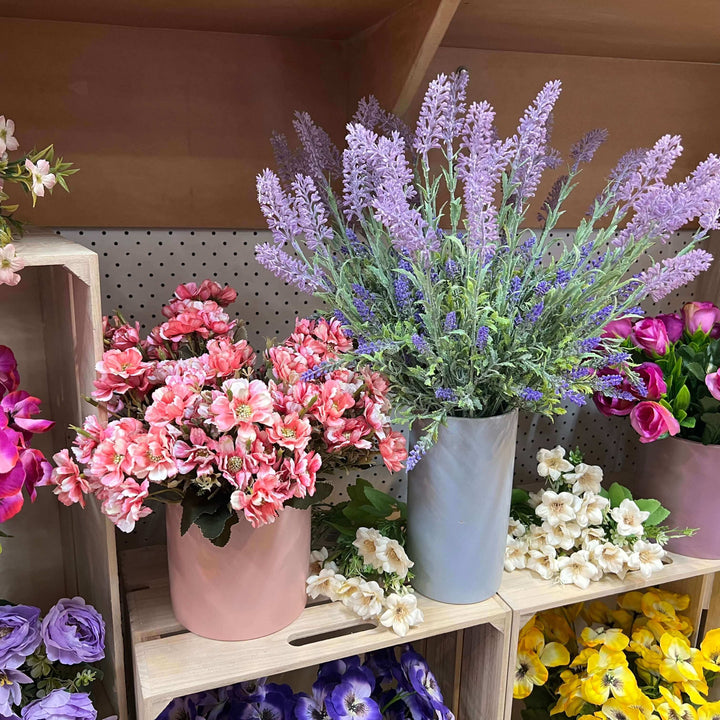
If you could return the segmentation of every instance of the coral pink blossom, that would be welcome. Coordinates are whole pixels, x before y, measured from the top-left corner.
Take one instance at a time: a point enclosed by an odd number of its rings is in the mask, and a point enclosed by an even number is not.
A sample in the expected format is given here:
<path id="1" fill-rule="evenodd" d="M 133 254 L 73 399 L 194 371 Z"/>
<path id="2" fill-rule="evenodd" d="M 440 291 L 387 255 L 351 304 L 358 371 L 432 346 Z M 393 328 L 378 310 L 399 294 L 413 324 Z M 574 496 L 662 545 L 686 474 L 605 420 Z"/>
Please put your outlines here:
<path id="1" fill-rule="evenodd" d="M 644 400 L 634 407 L 630 414 L 630 421 L 632 426 L 640 436 L 640 443 L 651 443 L 666 434 L 673 436 L 680 432 L 680 425 L 669 409 L 658 403 Z"/>
<path id="2" fill-rule="evenodd" d="M 66 448 L 52 457 L 56 467 L 53 469 L 50 484 L 55 486 L 53 491 L 61 503 L 67 506 L 78 503 L 85 508 L 84 494 L 90 493 L 90 486 L 81 474 L 78 466 L 71 458 Z"/>
<path id="3" fill-rule="evenodd" d="M 216 449 L 217 453 L 217 467 L 225 478 L 235 487 L 244 490 L 251 480 L 253 474 L 249 467 L 246 442 L 240 439 L 234 440 L 230 435 L 224 435 L 218 440 Z"/>
<path id="4" fill-rule="evenodd" d="M 313 409 L 313 413 L 322 423 L 327 423 L 336 421 L 343 416 L 346 410 L 354 407 L 355 403 L 355 399 L 346 389 L 345 384 L 335 380 L 329 380 L 322 384 L 319 401 Z"/>
<path id="5" fill-rule="evenodd" d="M 399 472 L 402 468 L 402 463 L 407 457 L 406 439 L 400 432 L 393 431 L 388 435 L 379 441 L 379 449 L 385 465 L 392 472 Z"/>
<path id="6" fill-rule="evenodd" d="M 252 526 L 256 528 L 262 525 L 274 522 L 283 505 L 285 499 L 281 493 L 276 490 L 277 475 L 272 469 L 267 468 L 257 476 L 250 492 L 238 490 L 231 495 L 231 505 L 237 512 L 242 511 Z"/>
<path id="7" fill-rule="evenodd" d="M 149 493 L 149 484 L 146 479 L 141 485 L 131 478 L 109 491 L 103 503 L 102 510 L 114 524 L 122 531 L 127 533 L 132 531 L 139 520 L 152 512 L 151 508 L 142 505 Z"/>
<path id="8" fill-rule="evenodd" d="M 301 376 L 308 370 L 308 364 L 306 359 L 300 355 L 282 347 L 273 347 L 268 350 L 268 356 L 272 364 L 273 370 L 277 378 L 285 383 L 292 384 L 301 380 Z"/>
<path id="9" fill-rule="evenodd" d="M 317 474 L 321 467 L 322 463 L 321 457 L 316 453 L 312 451 L 308 453 L 296 452 L 292 458 L 286 458 L 283 462 L 283 470 L 288 477 L 295 482 L 295 487 L 292 491 L 292 496 L 299 497 L 303 497 L 307 494 L 312 496 L 315 491 L 315 483 Z"/>
<path id="10" fill-rule="evenodd" d="M 188 405 L 192 393 L 188 387 L 181 384 L 162 387 L 154 391 L 152 395 L 153 402 L 147 409 L 145 413 L 145 420 L 151 425 L 162 426 L 182 418 Z"/>
<path id="11" fill-rule="evenodd" d="M 113 487 L 121 484 L 127 475 L 131 473 L 133 465 L 133 461 L 128 451 L 133 441 L 133 436 L 118 432 L 115 437 L 109 438 L 99 443 L 93 454 L 89 467 L 89 473 L 102 485 L 106 487 Z"/>
<path id="12" fill-rule="evenodd" d="M 162 429 L 154 428 L 148 433 L 137 436 L 128 449 L 132 464 L 132 470 L 130 474 L 140 479 L 147 478 L 156 484 L 177 476 L 178 468 L 172 456 L 172 447 L 170 438 Z"/>
<path id="13" fill-rule="evenodd" d="M 308 420 L 304 418 L 300 418 L 297 413 L 291 413 L 286 416 L 277 415 L 275 420 L 272 425 L 268 428 L 267 433 L 268 439 L 272 442 L 283 447 L 293 450 L 304 450 L 310 440 L 311 432 L 311 426 Z"/>
<path id="14" fill-rule="evenodd" d="M 236 373 L 241 369 L 254 364 L 256 356 L 246 340 L 241 340 L 236 343 L 224 338 L 214 338 L 209 341 L 207 346 L 208 354 L 207 364 L 211 375 L 218 377 L 226 378 Z"/>
<path id="15" fill-rule="evenodd" d="M 372 448 L 372 444 L 366 437 L 372 433 L 372 429 L 364 418 L 357 417 L 338 421 L 326 427 L 324 436 L 330 451 L 350 446 L 360 449 L 368 449 Z"/>
<path id="16" fill-rule="evenodd" d="M 143 375 L 148 370 L 148 365 L 143 360 L 142 353 L 136 348 L 132 347 L 125 350 L 109 350 L 104 353 L 103 358 L 96 366 L 96 370 L 102 374 L 112 375 L 121 378 L 129 378 Z"/>
<path id="17" fill-rule="evenodd" d="M 330 321 L 323 319 L 317 323 L 314 331 L 319 340 L 324 343 L 332 354 L 341 354 L 351 351 L 353 346 L 351 338 L 345 334 L 339 321 L 334 319 Z"/>
<path id="18" fill-rule="evenodd" d="M 245 426 L 255 423 L 269 425 L 273 423 L 273 402 L 268 387 L 261 380 L 232 379 L 224 382 L 222 386 L 222 393 L 215 398 L 210 406 L 209 410 L 212 422 L 222 433 L 237 427 Z"/>
<path id="19" fill-rule="evenodd" d="M 173 453 L 179 473 L 184 474 L 194 473 L 199 476 L 208 475 L 214 473 L 214 464 L 217 460 L 215 453 L 216 443 L 202 429 L 195 427 L 190 430 L 189 443 L 181 439 L 176 441 L 173 448 Z"/>

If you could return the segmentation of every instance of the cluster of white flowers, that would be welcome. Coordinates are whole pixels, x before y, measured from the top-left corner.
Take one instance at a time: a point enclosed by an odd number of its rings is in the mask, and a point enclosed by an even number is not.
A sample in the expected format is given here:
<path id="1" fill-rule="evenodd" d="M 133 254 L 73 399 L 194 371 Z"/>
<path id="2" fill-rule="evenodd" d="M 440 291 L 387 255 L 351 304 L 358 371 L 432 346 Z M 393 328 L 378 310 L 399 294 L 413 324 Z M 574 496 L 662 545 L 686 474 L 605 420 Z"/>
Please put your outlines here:
<path id="1" fill-rule="evenodd" d="M 665 551 L 659 543 L 648 541 L 644 524 L 651 513 L 640 509 L 632 499 L 626 497 L 614 508 L 606 495 L 601 494 L 603 474 L 601 467 L 581 463 L 574 465 L 565 458 L 565 449 L 559 446 L 552 450 L 542 449 L 537 453 L 538 473 L 551 487 L 529 495 L 529 504 L 539 522 L 526 525 L 512 517 L 509 522 L 505 562 L 506 571 L 528 568 L 546 579 L 558 579 L 561 584 L 573 584 L 584 589 L 607 574 L 614 574 L 622 579 L 630 571 L 638 571 L 645 579 L 662 568 Z"/>
<path id="2" fill-rule="evenodd" d="M 382 535 L 377 529 L 361 527 L 357 530 L 354 545 L 365 566 L 370 566 L 378 575 L 397 576 L 401 582 L 389 583 L 398 587 L 400 591 L 386 594 L 385 589 L 375 580 L 367 580 L 360 576 L 346 577 L 340 573 L 337 565 L 329 557 L 328 550 L 324 547 L 312 553 L 311 558 L 310 575 L 307 580 L 307 593 L 312 599 L 323 595 L 333 601 L 340 601 L 362 619 L 378 619 L 381 624 L 392 629 L 398 636 L 405 636 L 410 627 L 418 625 L 424 620 L 422 611 L 417 605 L 417 598 L 408 584 L 404 583 L 412 564 L 400 542 Z"/>

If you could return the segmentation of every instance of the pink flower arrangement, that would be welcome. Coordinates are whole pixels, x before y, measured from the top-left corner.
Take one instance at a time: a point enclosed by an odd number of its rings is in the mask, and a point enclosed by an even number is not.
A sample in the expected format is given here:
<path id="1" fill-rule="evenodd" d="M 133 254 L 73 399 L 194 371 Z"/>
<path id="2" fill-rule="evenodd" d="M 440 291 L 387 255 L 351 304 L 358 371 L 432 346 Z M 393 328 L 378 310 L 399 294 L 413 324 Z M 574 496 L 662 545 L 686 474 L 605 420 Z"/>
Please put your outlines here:
<path id="1" fill-rule="evenodd" d="M 720 379 L 718 368 L 720 364 L 720 309 L 710 302 L 691 302 L 685 304 L 680 313 L 670 313 L 634 321 L 627 318 L 606 325 L 603 336 L 619 340 L 619 352 L 613 365 L 597 372 L 605 379 L 606 390 L 594 394 L 595 405 L 606 416 L 629 416 L 630 424 L 645 444 L 669 436 L 679 436 L 709 444 L 720 444 Z"/>
<path id="2" fill-rule="evenodd" d="M 206 280 L 199 286 L 193 283 L 180 285 L 162 312 L 166 320 L 142 340 L 138 324 L 133 326 L 116 316 L 105 321 L 106 352 L 99 364 L 93 399 L 109 411 L 109 423 L 89 416 L 71 448 L 55 455 L 51 481 L 62 504 L 84 503 L 84 495 L 96 495 L 104 512 L 119 529 L 130 533 L 139 519 L 152 512 L 151 500 L 182 503 L 184 532 L 194 522 L 214 544 L 224 544 L 240 514 L 255 527 L 273 522 L 285 506 L 301 506 L 326 496 L 330 488 L 318 481 L 318 475 L 340 468 L 368 466 L 378 455 L 391 471 L 399 470 L 407 455 L 403 436 L 390 428 L 387 380 L 368 370 L 357 371 L 339 366 L 340 355 L 353 349 L 353 342 L 337 321 L 297 319 L 294 332 L 284 343 L 267 349 L 262 366 L 256 367 L 256 355 L 244 339 L 235 339 L 237 324 L 224 310 L 238 296 L 234 289 Z"/>
<path id="3" fill-rule="evenodd" d="M 34 434 L 47 432 L 55 424 L 51 421 L 33 417 L 40 412 L 40 400 L 19 389 L 20 379 L 16 359 L 11 349 L 0 345 L 0 524 L 19 513 L 24 504 L 23 489 L 34 502 L 36 498 L 36 486 L 44 484 L 50 477 L 51 467 L 41 452 L 28 446 Z"/>

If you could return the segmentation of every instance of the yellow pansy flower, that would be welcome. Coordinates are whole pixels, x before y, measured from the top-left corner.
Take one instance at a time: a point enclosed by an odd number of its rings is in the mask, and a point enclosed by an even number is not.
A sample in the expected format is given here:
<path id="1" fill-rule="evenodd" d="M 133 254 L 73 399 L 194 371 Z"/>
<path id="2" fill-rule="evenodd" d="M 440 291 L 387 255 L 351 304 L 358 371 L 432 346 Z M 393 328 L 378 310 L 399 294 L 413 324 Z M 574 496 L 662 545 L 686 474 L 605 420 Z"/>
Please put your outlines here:
<path id="1" fill-rule="evenodd" d="M 601 601 L 593 601 L 585 606 L 582 612 L 583 618 L 589 626 L 593 624 L 606 625 L 609 621 L 609 613 L 610 611 L 607 605 Z"/>
<path id="2" fill-rule="evenodd" d="M 687 640 L 666 632 L 660 639 L 660 643 L 664 656 L 659 665 L 659 671 L 663 678 L 671 682 L 695 681 L 699 679 L 698 673 L 693 664 L 693 653 Z"/>
<path id="3" fill-rule="evenodd" d="M 633 613 L 623 609 L 610 611 L 609 616 L 614 625 L 619 628 L 628 635 L 632 633 L 633 622 L 635 617 Z"/>
<path id="4" fill-rule="evenodd" d="M 627 660 L 622 652 L 607 652 L 604 646 L 597 657 L 590 658 L 587 669 L 588 677 L 584 680 L 582 688 L 583 697 L 589 702 L 596 705 L 601 705 L 607 701 L 611 694 L 617 698 L 633 697 L 640 692 L 633 672 L 627 666 Z"/>
<path id="5" fill-rule="evenodd" d="M 566 617 L 560 609 L 554 609 L 542 613 L 542 625 L 545 635 L 548 640 L 557 642 L 566 645 L 575 634 Z"/>
<path id="6" fill-rule="evenodd" d="M 582 682 L 581 678 L 566 670 L 561 676 L 564 680 L 563 684 L 558 688 L 559 699 L 549 714 L 553 715 L 563 713 L 569 717 L 573 717 L 581 710 L 585 703 L 581 693 Z"/>
<path id="7" fill-rule="evenodd" d="M 708 703 L 698 708 L 698 720 L 720 720 L 720 701 Z"/>
<path id="8" fill-rule="evenodd" d="M 652 620 L 656 620 L 663 623 L 670 624 L 674 624 L 677 619 L 675 608 L 668 602 L 662 599 L 660 595 L 654 591 L 649 591 L 644 594 L 641 601 L 641 610 L 644 615 Z"/>
<path id="9" fill-rule="evenodd" d="M 536 653 L 519 649 L 517 655 L 517 659 L 514 682 L 513 695 L 515 699 L 522 699 L 527 697 L 531 694 L 534 687 L 540 685 L 544 685 L 548 678 L 548 671 L 546 666 L 542 662 Z"/>
<path id="10" fill-rule="evenodd" d="M 705 667 L 716 672 L 720 672 L 720 628 L 711 630 L 707 633 L 700 646 L 700 650 L 702 655 L 705 660 Z"/>
<path id="11" fill-rule="evenodd" d="M 590 658 L 598 654 L 598 650 L 591 648 L 584 648 L 572 661 L 569 666 L 573 668 L 582 667 L 586 667 Z"/>
<path id="12" fill-rule="evenodd" d="M 619 607 L 634 613 L 642 613 L 642 599 L 643 593 L 636 591 L 632 591 L 618 597 L 617 602 Z"/>
<path id="13" fill-rule="evenodd" d="M 602 711 L 604 717 L 610 720 L 645 720 L 646 717 L 640 709 L 629 704 L 624 701 L 617 698 L 612 698 L 603 704 Z"/>
<path id="14" fill-rule="evenodd" d="M 688 681 L 682 683 L 678 683 L 677 686 L 681 692 L 687 695 L 691 703 L 698 705 L 705 704 L 707 701 L 703 695 L 707 695 L 709 689 L 704 679 L 692 682 Z"/>
<path id="15" fill-rule="evenodd" d="M 694 707 L 689 704 L 683 703 L 681 698 L 679 698 L 663 686 L 658 686 L 662 695 L 657 707 L 657 712 L 660 716 L 662 720 L 697 720 L 697 713 Z"/>
<path id="16" fill-rule="evenodd" d="M 676 611 L 684 611 L 689 607 L 690 601 L 690 596 L 686 594 L 681 594 L 675 593 L 659 588 L 655 588 L 653 592 L 659 595 L 662 600 L 672 605 Z"/>
<path id="17" fill-rule="evenodd" d="M 589 647 L 596 647 L 602 645 L 613 651 L 622 651 L 629 645 L 629 639 L 620 628 L 600 628 L 597 631 L 590 627 L 586 627 L 582 630 L 581 637 L 584 644 Z"/>
<path id="18" fill-rule="evenodd" d="M 656 680 L 659 674 L 657 671 L 657 665 L 649 663 L 642 658 L 638 658 L 635 663 L 635 671 L 639 679 L 646 685 L 652 685 L 655 678 Z"/>

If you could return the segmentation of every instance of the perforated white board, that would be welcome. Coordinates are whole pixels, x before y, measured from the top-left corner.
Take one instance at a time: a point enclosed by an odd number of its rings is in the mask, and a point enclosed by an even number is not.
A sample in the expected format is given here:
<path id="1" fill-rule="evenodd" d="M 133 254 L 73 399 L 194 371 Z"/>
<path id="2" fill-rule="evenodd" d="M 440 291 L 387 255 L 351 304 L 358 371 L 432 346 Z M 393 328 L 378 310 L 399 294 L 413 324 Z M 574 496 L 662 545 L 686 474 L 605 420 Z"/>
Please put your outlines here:
<path id="1" fill-rule="evenodd" d="M 127 320 L 140 322 L 142 330 L 148 330 L 161 321 L 161 306 L 168 300 L 177 284 L 209 278 L 232 285 L 239 291 L 238 301 L 229 309 L 246 322 L 249 342 L 261 353 L 268 338 L 284 339 L 292 330 L 295 316 L 311 313 L 316 307 L 316 299 L 298 292 L 273 276 L 254 260 L 254 245 L 270 237 L 267 231 L 240 230 L 144 229 L 63 229 L 56 232 L 95 250 L 99 255 L 104 314 L 119 310 Z M 521 417 L 517 444 L 516 483 L 526 485 L 537 482 L 535 455 L 539 448 L 560 444 L 568 448 L 579 446 L 584 452 L 587 461 L 604 467 L 608 475 L 633 468 L 637 438 L 625 420 L 603 417 L 591 403 L 583 408 L 570 407 L 568 414 L 555 420 L 534 416 Z M 404 500 L 406 481 L 404 474 L 391 475 L 381 467 L 361 474 L 385 490 Z M 122 538 L 122 544 L 135 546 L 155 542 L 162 531 L 162 517 L 152 516 L 146 519 L 140 532 Z M 663 300 L 658 307 L 649 302 L 646 308 L 649 313 L 673 310 L 692 297 L 691 286 Z M 687 243 L 690 232 L 678 232 L 665 247 L 654 248 L 656 261 L 673 254 Z M 347 480 L 353 481 L 358 473 L 351 473 L 344 479 L 337 479 L 335 499 L 344 499 Z M 559 246 L 573 238 L 569 230 L 557 230 L 552 234 Z"/>

